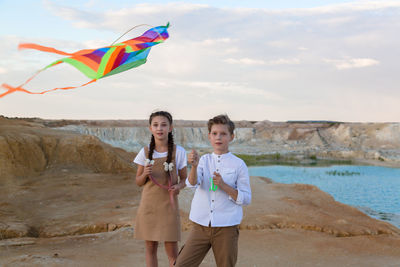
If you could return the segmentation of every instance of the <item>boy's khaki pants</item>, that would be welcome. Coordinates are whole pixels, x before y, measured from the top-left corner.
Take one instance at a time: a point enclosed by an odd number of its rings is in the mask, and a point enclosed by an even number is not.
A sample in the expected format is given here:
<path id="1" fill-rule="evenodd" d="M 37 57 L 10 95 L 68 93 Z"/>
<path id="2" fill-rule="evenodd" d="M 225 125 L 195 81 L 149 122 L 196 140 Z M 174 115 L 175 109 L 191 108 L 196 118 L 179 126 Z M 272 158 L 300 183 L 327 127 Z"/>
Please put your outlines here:
<path id="1" fill-rule="evenodd" d="M 237 259 L 239 230 L 237 225 L 226 227 L 206 227 L 195 223 L 189 235 L 188 239 L 182 248 L 178 256 L 175 266 L 180 267 L 192 267 L 199 266 L 202 261 L 211 247 L 213 251 L 217 266 L 220 267 L 231 267 L 235 266 Z"/>

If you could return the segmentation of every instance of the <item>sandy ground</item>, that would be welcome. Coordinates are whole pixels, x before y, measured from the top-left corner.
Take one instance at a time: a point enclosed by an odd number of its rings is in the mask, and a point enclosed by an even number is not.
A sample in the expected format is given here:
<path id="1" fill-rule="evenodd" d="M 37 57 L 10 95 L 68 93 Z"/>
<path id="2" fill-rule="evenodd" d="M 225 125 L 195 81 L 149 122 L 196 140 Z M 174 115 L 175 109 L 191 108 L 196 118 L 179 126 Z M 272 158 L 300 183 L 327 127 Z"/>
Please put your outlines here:
<path id="1" fill-rule="evenodd" d="M 41 177 L 23 179 L 12 188 L 26 201 L 12 202 L 2 194 L 2 203 L 12 203 L 16 206 L 8 206 L 10 212 L 15 208 L 19 210 L 18 218 L 30 225 L 35 225 L 43 237 L 35 238 L 31 237 L 13 238 L 0 240 L 0 266 L 145 266 L 144 243 L 133 238 L 133 223 L 139 198 L 140 192 L 131 179 L 123 175 L 113 175 L 64 172 L 64 175 L 49 172 Z M 372 219 L 353 208 L 336 202 L 328 195 L 314 187 L 305 185 L 286 185 L 270 183 L 267 179 L 252 177 L 253 204 L 245 208 L 245 217 L 240 232 L 238 266 L 395 266 L 399 266 L 400 258 L 400 230 L 386 223 Z M 190 228 L 187 216 L 193 194 L 190 190 L 186 189 L 180 193 L 180 204 L 183 225 L 182 229 Z M 158 250 L 159 266 L 169 266 L 162 243 Z M 201 266 L 216 266 L 211 249 Z M 189 230 L 183 231 L 181 246 L 188 236 Z M 102 233 L 84 234 L 91 231 L 107 231 Z M 349 237 L 339 237 L 340 233 L 349 233 Z M 107 227 L 112 224 L 119 227 L 115 229 Z M 21 210 L 27 216 L 22 218 Z M 391 234 L 382 234 L 385 230 Z"/>
<path id="2" fill-rule="evenodd" d="M 327 234 L 300 230 L 287 229 L 285 230 L 278 229 L 274 230 L 241 230 L 239 242 L 239 254 L 237 266 L 380 266 L 399 266 L 400 258 L 400 238 L 390 236 L 367 236 L 337 238 Z M 112 232 L 76 236 L 48 238 L 28 238 L 12 239 L 0 241 L 0 266 L 11 266 L 145 266 L 144 250 L 143 241 L 133 239 L 133 228 L 125 227 Z M 159 266 L 168 266 L 168 261 L 161 243 L 158 250 Z M 211 249 L 201 266 L 216 266 Z M 184 231 L 183 240 L 187 237 L 188 231 Z"/>

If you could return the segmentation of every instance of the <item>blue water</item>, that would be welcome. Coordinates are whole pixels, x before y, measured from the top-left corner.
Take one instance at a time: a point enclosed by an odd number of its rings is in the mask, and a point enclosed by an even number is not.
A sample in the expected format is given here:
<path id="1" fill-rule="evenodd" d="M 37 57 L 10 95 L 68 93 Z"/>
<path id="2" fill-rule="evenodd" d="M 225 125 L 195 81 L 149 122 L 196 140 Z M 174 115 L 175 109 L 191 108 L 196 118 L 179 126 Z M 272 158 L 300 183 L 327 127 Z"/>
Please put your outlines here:
<path id="1" fill-rule="evenodd" d="M 312 184 L 333 196 L 335 200 L 358 208 L 372 217 L 387 221 L 400 228 L 400 168 L 392 168 L 372 166 L 353 166 L 339 165 L 341 166 L 318 167 L 269 166 L 259 167 L 250 167 L 249 170 L 251 176 L 262 176 L 270 178 L 275 182 L 288 184 L 295 183 Z"/>

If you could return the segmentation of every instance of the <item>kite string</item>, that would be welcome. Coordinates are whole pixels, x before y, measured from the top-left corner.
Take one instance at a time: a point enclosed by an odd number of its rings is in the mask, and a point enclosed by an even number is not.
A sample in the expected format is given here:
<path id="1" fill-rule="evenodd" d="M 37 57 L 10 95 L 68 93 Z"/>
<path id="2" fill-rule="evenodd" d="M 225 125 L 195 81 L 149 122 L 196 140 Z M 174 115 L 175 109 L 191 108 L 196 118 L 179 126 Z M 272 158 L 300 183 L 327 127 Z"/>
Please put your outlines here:
<path id="1" fill-rule="evenodd" d="M 152 28 L 154 28 L 154 26 L 147 24 L 142 24 L 134 26 L 128 30 L 120 36 L 114 41 L 112 42 L 110 46 L 114 45 L 118 40 L 131 31 L 136 28 L 143 26 L 148 26 Z M 160 38 L 162 36 L 157 32 L 159 34 Z"/>

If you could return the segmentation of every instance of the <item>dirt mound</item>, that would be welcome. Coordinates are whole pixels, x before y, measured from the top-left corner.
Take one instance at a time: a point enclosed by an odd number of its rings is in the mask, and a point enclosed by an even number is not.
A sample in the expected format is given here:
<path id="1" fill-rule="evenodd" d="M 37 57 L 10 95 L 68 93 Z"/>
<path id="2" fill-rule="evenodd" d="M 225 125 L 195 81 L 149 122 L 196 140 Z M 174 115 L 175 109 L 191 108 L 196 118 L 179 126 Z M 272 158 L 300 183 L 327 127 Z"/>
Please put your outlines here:
<path id="1" fill-rule="evenodd" d="M 69 166 L 82 168 L 90 170 L 94 172 L 109 173 L 113 173 L 134 172 L 134 167 L 130 164 L 135 154 L 126 152 L 124 150 L 115 148 L 102 142 L 97 138 L 92 136 L 63 131 L 54 130 L 46 127 L 40 123 L 14 119 L 7 119 L 3 117 L 0 120 L 0 183 L 5 178 L 21 176 L 31 176 L 38 175 L 45 170 L 53 168 L 68 168 Z"/>
<path id="2" fill-rule="evenodd" d="M 242 229 L 256 230 L 257 229 L 283 229 L 290 228 L 321 232 L 341 237 L 385 234 L 400 235 L 400 229 L 388 223 L 374 219 L 366 215 L 357 209 L 334 200 L 332 196 L 320 190 L 316 186 L 301 184 L 285 184 L 271 183 L 271 181 L 261 177 L 251 177 L 251 184 L 253 192 L 252 204 L 245 208 L 245 214 L 241 226 Z"/>

